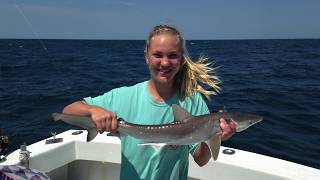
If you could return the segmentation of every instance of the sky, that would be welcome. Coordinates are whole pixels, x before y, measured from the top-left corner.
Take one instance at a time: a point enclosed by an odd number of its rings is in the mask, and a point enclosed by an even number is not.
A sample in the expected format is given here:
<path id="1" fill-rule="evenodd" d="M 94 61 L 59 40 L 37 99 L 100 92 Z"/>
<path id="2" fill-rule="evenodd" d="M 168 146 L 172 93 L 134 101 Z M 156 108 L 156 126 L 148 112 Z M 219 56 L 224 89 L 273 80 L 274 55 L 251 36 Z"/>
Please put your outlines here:
<path id="1" fill-rule="evenodd" d="M 146 39 L 148 33 L 154 25 L 161 24 L 168 24 L 173 25 L 179 29 L 184 35 L 186 39 L 203 39 L 207 40 L 222 39 L 282 39 L 305 38 L 320 38 L 320 0 L 197 0 L 186 0 L 182 1 L 166 0 L 155 1 L 151 0 L 51 0 L 0 0 L 0 38 L 65 39 Z"/>

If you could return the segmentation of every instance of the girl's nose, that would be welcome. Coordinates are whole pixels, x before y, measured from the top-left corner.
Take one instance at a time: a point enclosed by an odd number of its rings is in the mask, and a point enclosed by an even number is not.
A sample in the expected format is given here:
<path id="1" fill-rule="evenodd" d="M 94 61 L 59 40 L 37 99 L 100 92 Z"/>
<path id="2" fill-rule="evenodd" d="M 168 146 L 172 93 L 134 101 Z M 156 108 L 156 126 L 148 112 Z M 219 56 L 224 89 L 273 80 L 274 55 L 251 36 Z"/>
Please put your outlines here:
<path id="1" fill-rule="evenodd" d="M 166 66 L 170 65 L 169 59 L 167 57 L 163 57 L 161 60 L 161 64 L 162 66 Z"/>

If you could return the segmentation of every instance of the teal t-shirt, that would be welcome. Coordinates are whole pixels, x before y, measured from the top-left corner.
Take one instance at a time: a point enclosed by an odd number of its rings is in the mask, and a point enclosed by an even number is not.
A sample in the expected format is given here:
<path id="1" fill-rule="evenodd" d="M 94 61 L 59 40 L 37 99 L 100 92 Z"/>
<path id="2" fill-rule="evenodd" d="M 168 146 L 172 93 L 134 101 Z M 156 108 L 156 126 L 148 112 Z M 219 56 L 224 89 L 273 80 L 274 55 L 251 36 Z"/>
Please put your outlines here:
<path id="1" fill-rule="evenodd" d="M 147 87 L 147 81 L 128 87 L 123 87 L 114 89 L 100 96 L 92 98 L 90 97 L 84 98 L 85 102 L 91 105 L 97 105 L 115 113 L 119 119 L 119 116 L 126 121 L 131 123 L 147 125 L 154 125 L 174 122 L 173 119 L 172 104 L 177 104 L 182 107 L 193 115 L 200 115 L 209 113 L 208 108 L 203 98 L 199 93 L 195 93 L 190 97 L 188 97 L 183 100 L 179 99 L 177 95 L 165 102 L 160 102 L 154 101 Z M 137 146 L 143 141 L 129 136 L 121 136 L 121 146 L 122 150 L 120 179 L 124 180 L 147 179 L 158 180 L 169 179 L 171 180 L 176 179 L 187 179 L 188 173 L 188 159 L 189 153 L 193 154 L 196 145 L 179 146 L 174 148 L 173 147 L 165 146 L 159 149 L 149 146 Z"/>

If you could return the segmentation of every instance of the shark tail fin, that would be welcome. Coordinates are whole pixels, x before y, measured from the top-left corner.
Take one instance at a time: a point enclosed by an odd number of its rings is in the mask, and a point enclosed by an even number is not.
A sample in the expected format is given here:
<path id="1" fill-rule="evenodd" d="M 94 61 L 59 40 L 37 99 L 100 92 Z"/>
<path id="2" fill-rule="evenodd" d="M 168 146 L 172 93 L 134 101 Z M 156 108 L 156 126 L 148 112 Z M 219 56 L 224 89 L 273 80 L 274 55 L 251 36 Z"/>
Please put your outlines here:
<path id="1" fill-rule="evenodd" d="M 61 114 L 59 113 L 53 113 L 52 116 L 55 122 L 56 121 L 61 120 Z"/>
<path id="2" fill-rule="evenodd" d="M 217 160 L 219 154 L 221 143 L 221 136 L 222 135 L 218 134 L 214 136 L 210 139 L 206 141 L 207 145 L 208 145 L 211 152 L 211 157 L 215 160 Z"/>

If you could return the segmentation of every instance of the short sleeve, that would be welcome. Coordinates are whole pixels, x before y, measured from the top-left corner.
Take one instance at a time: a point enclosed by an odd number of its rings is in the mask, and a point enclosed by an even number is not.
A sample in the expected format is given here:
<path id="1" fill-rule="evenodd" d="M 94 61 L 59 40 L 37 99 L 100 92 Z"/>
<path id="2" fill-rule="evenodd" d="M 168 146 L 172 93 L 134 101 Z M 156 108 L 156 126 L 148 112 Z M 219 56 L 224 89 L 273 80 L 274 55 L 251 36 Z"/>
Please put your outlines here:
<path id="1" fill-rule="evenodd" d="M 92 105 L 100 106 L 101 107 L 105 109 L 111 110 L 112 112 L 113 108 L 112 106 L 113 102 L 112 104 L 113 98 L 113 90 L 110 91 L 102 95 L 95 97 L 88 97 L 84 98 L 84 100 L 87 104 Z"/>

